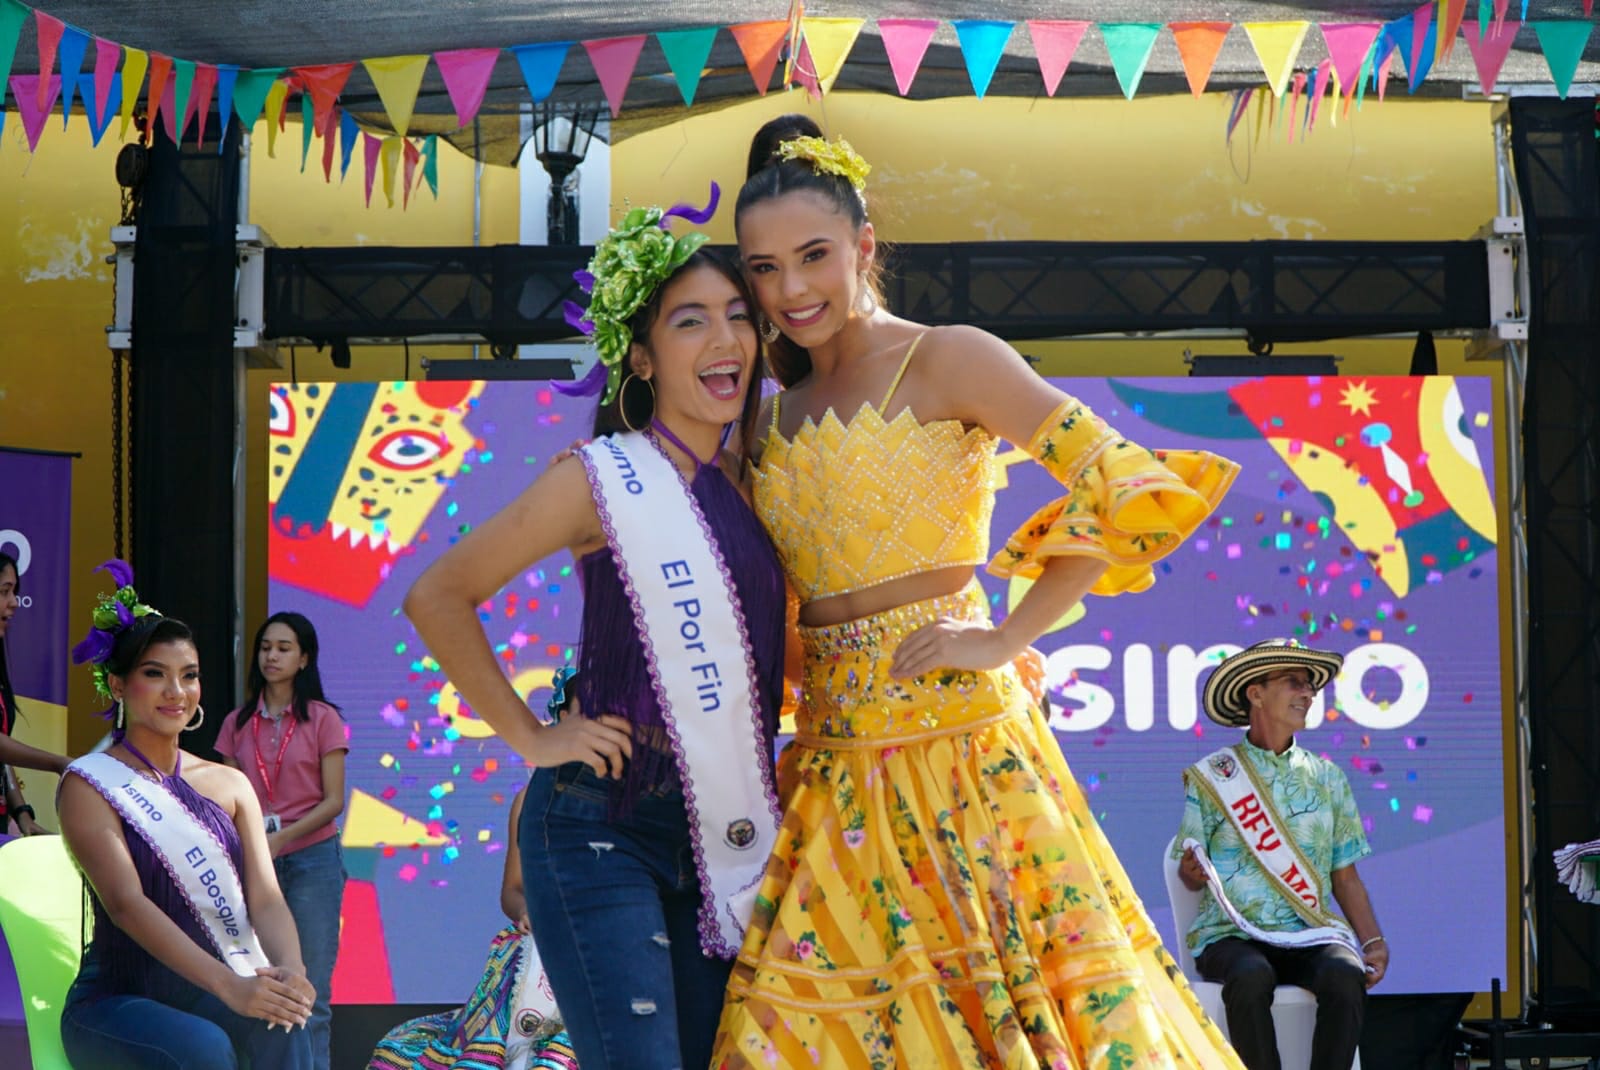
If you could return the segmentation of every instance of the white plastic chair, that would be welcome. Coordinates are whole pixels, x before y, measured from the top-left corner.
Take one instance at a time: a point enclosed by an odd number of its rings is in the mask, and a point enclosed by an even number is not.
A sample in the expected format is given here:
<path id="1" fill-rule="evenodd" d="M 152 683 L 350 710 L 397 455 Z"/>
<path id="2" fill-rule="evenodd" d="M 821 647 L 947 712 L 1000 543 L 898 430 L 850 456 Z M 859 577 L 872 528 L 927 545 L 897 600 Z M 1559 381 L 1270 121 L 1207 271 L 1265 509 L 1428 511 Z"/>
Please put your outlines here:
<path id="1" fill-rule="evenodd" d="M 1216 1023 L 1225 1037 L 1229 1036 L 1221 984 L 1201 979 L 1186 940 L 1188 931 L 1201 906 L 1201 898 L 1207 891 L 1191 892 L 1179 877 L 1179 861 L 1171 856 L 1176 842 L 1176 837 L 1167 844 L 1163 857 L 1163 870 L 1174 921 L 1176 939 L 1172 951 L 1204 1010 Z M 1310 1070 L 1317 1001 L 1310 991 L 1293 985 L 1279 985 L 1275 990 L 1271 1009 L 1282 1070 Z M 1352 1065 L 1352 1070 L 1360 1070 L 1359 1052 Z"/>

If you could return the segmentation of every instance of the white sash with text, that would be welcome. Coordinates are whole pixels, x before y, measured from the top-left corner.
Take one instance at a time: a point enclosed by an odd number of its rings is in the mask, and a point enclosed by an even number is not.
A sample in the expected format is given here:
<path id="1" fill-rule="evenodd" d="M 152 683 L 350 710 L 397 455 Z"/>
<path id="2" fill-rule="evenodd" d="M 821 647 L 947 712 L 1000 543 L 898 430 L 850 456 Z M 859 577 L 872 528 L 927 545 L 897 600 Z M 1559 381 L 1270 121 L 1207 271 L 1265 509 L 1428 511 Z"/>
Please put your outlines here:
<path id="1" fill-rule="evenodd" d="M 232 859 L 216 835 L 200 823 L 165 785 L 150 779 L 103 751 L 78 758 L 69 765 L 68 772 L 77 774 L 97 789 L 115 811 L 145 840 L 174 881 L 222 959 L 237 974 L 250 978 L 270 963 L 250 923 L 243 886 Z"/>
<path id="2" fill-rule="evenodd" d="M 1232 748 L 1221 749 L 1190 768 L 1211 791 L 1255 862 L 1268 876 L 1272 886 L 1288 901 L 1308 926 L 1298 931 L 1267 931 L 1249 922 L 1227 898 L 1220 879 L 1203 845 L 1190 838 L 1183 847 L 1193 849 L 1205 872 L 1208 887 L 1227 916 L 1247 937 L 1278 946 L 1296 948 L 1338 943 L 1347 946 L 1360 957 L 1359 945 L 1347 924 L 1327 910 L 1321 880 L 1296 847 L 1276 814 L 1266 788 L 1257 781 L 1246 759 Z"/>
<path id="3" fill-rule="evenodd" d="M 776 838 L 781 815 L 761 723 L 758 688 L 743 610 L 718 544 L 683 476 L 652 439 L 639 432 L 599 438 L 580 450 L 606 536 L 628 594 L 683 785 L 702 896 L 699 927 L 703 952 L 725 959 L 736 955 L 751 915 L 757 889 Z"/>

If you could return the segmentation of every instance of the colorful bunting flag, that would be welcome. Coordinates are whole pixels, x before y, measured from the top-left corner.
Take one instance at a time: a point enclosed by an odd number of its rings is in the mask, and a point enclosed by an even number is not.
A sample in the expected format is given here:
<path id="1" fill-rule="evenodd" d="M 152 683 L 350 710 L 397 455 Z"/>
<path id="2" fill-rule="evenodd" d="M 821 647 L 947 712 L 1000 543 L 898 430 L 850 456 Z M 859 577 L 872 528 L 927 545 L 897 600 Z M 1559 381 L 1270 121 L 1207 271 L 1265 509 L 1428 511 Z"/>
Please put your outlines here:
<path id="1" fill-rule="evenodd" d="M 302 90 L 300 96 L 302 139 L 302 157 L 299 172 L 304 173 L 309 157 L 309 152 L 313 137 L 313 133 L 317 126 L 315 104 L 309 92 Z"/>
<path id="2" fill-rule="evenodd" d="M 1189 86 L 1193 95 L 1198 98 L 1202 95 L 1231 25 L 1227 22 L 1179 22 L 1170 24 Z"/>
<path id="3" fill-rule="evenodd" d="M 1541 21 L 1532 23 L 1559 96 L 1565 100 L 1593 28 L 1592 23 L 1585 21 Z"/>
<path id="4" fill-rule="evenodd" d="M 310 95 L 314 129 L 322 129 L 355 66 L 354 62 L 340 63 L 298 67 L 292 68 L 294 75 L 301 80 L 304 92 Z"/>
<path id="5" fill-rule="evenodd" d="M 430 135 L 425 139 L 422 151 L 423 161 L 422 167 L 423 179 L 428 185 L 433 196 L 437 201 L 438 191 L 437 160 L 437 135 Z"/>
<path id="6" fill-rule="evenodd" d="M 899 93 L 902 97 L 907 96 L 934 34 L 939 24 L 938 19 L 882 18 L 877 20 L 877 25 Z"/>
<path id="7" fill-rule="evenodd" d="M 169 86 L 173 59 L 165 54 L 150 52 L 149 80 L 147 90 L 147 103 L 149 110 L 146 120 L 146 126 L 140 138 L 147 143 L 153 141 L 161 112 L 168 108 L 169 97 L 167 90 Z"/>
<path id="8" fill-rule="evenodd" d="M 429 60 L 428 54 L 369 58 L 362 62 L 378 94 L 385 111 L 396 133 L 406 135 L 413 114 L 416 100 Z"/>
<path id="9" fill-rule="evenodd" d="M 957 20 L 953 22 L 975 94 L 979 99 L 983 98 L 1005 49 L 1014 25 L 1010 22 L 993 20 Z"/>
<path id="10" fill-rule="evenodd" d="M 857 18 L 802 17 L 801 21 L 801 34 L 812 61 L 808 73 L 813 75 L 822 93 L 830 92 L 856 39 L 865 20 Z"/>
<path id="11" fill-rule="evenodd" d="M 624 37 L 586 41 L 582 42 L 607 99 L 613 119 L 619 115 L 629 83 L 646 39 L 644 34 Z"/>
<path id="12" fill-rule="evenodd" d="M 788 35 L 789 25 L 788 20 L 769 20 L 737 24 L 729 28 L 739 47 L 759 95 L 764 96 L 771 84 L 772 76 Z"/>
<path id="13" fill-rule="evenodd" d="M 717 27 L 708 27 L 686 30 L 658 32 L 656 36 L 686 106 L 691 106 L 716 38 Z"/>
<path id="14" fill-rule="evenodd" d="M 362 138 L 365 169 L 364 190 L 366 205 L 369 209 L 377 166 L 382 147 L 382 142 L 369 133 L 363 132 Z"/>
<path id="15" fill-rule="evenodd" d="M 1442 62 L 1448 59 L 1453 51 L 1455 41 L 1465 14 L 1466 0 L 1439 0 L 1441 15 L 1437 21 L 1439 29 L 1436 51 L 1438 60 Z"/>
<path id="16" fill-rule="evenodd" d="M 336 105 L 327 120 L 325 128 L 318 132 L 323 140 L 323 146 L 321 160 L 325 183 L 331 182 L 331 173 L 335 150 L 336 140 L 335 133 L 341 124 L 342 108 Z"/>
<path id="17" fill-rule="evenodd" d="M 1248 22 L 1243 25 L 1261 64 L 1274 97 L 1282 97 L 1287 89 L 1301 47 L 1310 24 L 1304 21 L 1277 21 L 1273 22 Z"/>
<path id="18" fill-rule="evenodd" d="M 500 52 L 499 48 L 479 48 L 435 52 L 434 59 L 439 69 L 456 114 L 459 128 L 468 126 L 478 113 Z"/>
<path id="19" fill-rule="evenodd" d="M 126 141 L 127 132 L 134 108 L 137 102 L 148 65 L 148 54 L 142 50 L 129 47 L 124 49 L 124 58 L 121 77 L 120 131 L 118 136 Z M 8 0 L 0 0 L 1 5 Z"/>
<path id="20" fill-rule="evenodd" d="M 1435 35 L 1432 28 L 1433 0 L 1427 0 L 1414 10 L 1411 16 L 1411 31 L 1408 46 L 1406 66 L 1412 90 L 1426 78 L 1431 62 Z M 1429 61 L 1424 64 L 1424 57 Z"/>
<path id="21" fill-rule="evenodd" d="M 1027 23 L 1034 46 L 1047 95 L 1053 97 L 1089 25 L 1087 21 L 1065 20 L 1029 20 Z"/>
<path id="22" fill-rule="evenodd" d="M 0 89 L 7 84 L 21 30 L 29 10 L 17 0 L 0 0 Z"/>
<path id="23" fill-rule="evenodd" d="M 223 64 L 217 66 L 217 95 L 220 126 L 218 141 L 219 154 L 226 143 L 226 137 L 234 111 L 235 89 L 239 74 L 239 68 L 235 65 Z M 245 133 L 250 128 L 244 127 Z"/>
<path id="24" fill-rule="evenodd" d="M 1160 23 L 1098 23 L 1117 78 L 1127 100 L 1133 99 L 1147 65 L 1161 27 Z"/>
<path id="25" fill-rule="evenodd" d="M 538 103 L 546 99 L 553 91 L 572 41 L 555 42 L 513 46 L 509 49 L 517 60 L 532 101 Z"/>
<path id="26" fill-rule="evenodd" d="M 60 92 L 60 76 L 52 74 L 48 79 L 43 79 L 38 75 L 12 75 L 9 80 L 13 96 L 23 124 L 30 153 L 35 151 L 46 120 Z M 43 103 L 39 104 L 38 84 L 42 80 L 46 87 Z"/>
<path id="27" fill-rule="evenodd" d="M 811 54 L 808 42 L 802 37 L 799 44 L 798 54 L 791 63 L 786 63 L 785 77 L 787 86 L 790 80 L 804 88 L 812 99 L 819 100 L 823 97 L 823 89 L 815 74 L 816 63 Z"/>
<path id="28" fill-rule="evenodd" d="M 403 191 L 402 204 L 403 210 L 408 209 L 420 154 L 415 145 L 408 139 L 402 139 L 403 157 Z"/>
<path id="29" fill-rule="evenodd" d="M 240 120 L 242 132 L 249 133 L 263 112 L 267 100 L 285 69 L 281 68 L 263 68 L 259 69 L 241 69 L 236 72 L 236 83 L 232 92 L 233 110 Z M 274 112 L 269 118 L 269 139 L 275 116 Z"/>
<path id="30" fill-rule="evenodd" d="M 1382 28 L 1381 23 L 1371 22 L 1345 24 L 1325 23 L 1320 25 L 1335 76 L 1340 84 L 1346 87 L 1354 87 L 1360 80 L 1360 71 Z"/>
<path id="31" fill-rule="evenodd" d="M 394 190 L 396 177 L 401 158 L 403 138 L 392 134 L 382 139 L 380 154 L 382 169 L 383 190 L 389 207 L 393 208 L 395 203 Z"/>
<path id="32" fill-rule="evenodd" d="M 118 86 L 119 103 L 121 86 L 117 74 L 117 67 L 121 57 L 121 45 L 96 37 L 95 42 L 96 57 L 94 73 L 95 101 L 103 105 L 110 97 L 113 85 Z"/>
<path id="33" fill-rule="evenodd" d="M 182 137 L 185 130 L 191 93 L 196 73 L 196 62 L 187 60 L 173 59 L 173 107 L 167 110 L 165 116 L 166 128 L 170 138 L 175 145 L 181 144 Z"/>
<path id="34" fill-rule="evenodd" d="M 36 34 L 36 44 L 38 55 L 38 73 L 41 77 L 35 79 L 37 86 L 37 103 L 40 108 L 44 106 L 48 90 L 48 82 L 46 78 L 53 70 L 59 43 L 65 27 L 63 21 L 35 8 Z"/>
<path id="35" fill-rule="evenodd" d="M 1307 82 L 1307 75 L 1303 72 L 1293 73 L 1291 96 L 1286 113 L 1287 139 L 1290 144 L 1294 144 L 1296 128 L 1295 116 L 1298 112 L 1298 105 Z"/>
<path id="36" fill-rule="evenodd" d="M 72 101 L 77 91 L 82 64 L 87 48 L 89 37 L 85 32 L 74 27 L 66 26 L 58 46 L 58 52 L 63 90 L 62 106 L 63 118 L 63 127 L 65 130 L 70 114 Z"/>
<path id="37" fill-rule="evenodd" d="M 219 74 L 217 66 L 201 63 L 196 68 L 188 114 L 198 118 L 196 145 L 203 143 L 213 97 Z M 187 129 L 187 115 L 184 128 Z"/>
<path id="38" fill-rule="evenodd" d="M 94 75 L 85 73 L 79 75 L 79 92 L 85 102 L 93 146 L 97 147 L 121 101 L 121 82 L 114 79 L 107 84 L 106 95 L 103 101 L 98 98 L 98 89 Z"/>
<path id="39" fill-rule="evenodd" d="M 350 112 L 341 110 L 339 128 L 339 136 L 341 152 L 340 170 L 342 183 L 346 177 L 351 161 L 354 149 L 360 134 L 359 126 L 354 116 Z"/>
<path id="40" fill-rule="evenodd" d="M 289 91 L 288 79 L 275 79 L 270 84 L 266 92 L 264 108 L 265 113 L 268 153 L 269 158 L 275 158 L 275 144 L 278 133 L 283 129 L 284 121 L 283 117 Z"/>

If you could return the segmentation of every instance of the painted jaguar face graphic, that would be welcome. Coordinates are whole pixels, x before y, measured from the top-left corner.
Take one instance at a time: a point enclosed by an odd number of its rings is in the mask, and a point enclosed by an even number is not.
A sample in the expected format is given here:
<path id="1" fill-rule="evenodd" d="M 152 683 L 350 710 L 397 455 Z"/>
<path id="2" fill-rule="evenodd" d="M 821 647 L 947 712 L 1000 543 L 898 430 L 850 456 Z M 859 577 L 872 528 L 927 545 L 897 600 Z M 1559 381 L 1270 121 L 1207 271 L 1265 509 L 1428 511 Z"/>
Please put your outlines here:
<path id="1" fill-rule="evenodd" d="M 407 551 L 476 441 L 465 423 L 483 384 L 475 382 L 274 384 L 270 392 L 268 492 L 270 513 L 269 557 L 273 578 L 358 606 L 364 606 L 398 555 Z"/>

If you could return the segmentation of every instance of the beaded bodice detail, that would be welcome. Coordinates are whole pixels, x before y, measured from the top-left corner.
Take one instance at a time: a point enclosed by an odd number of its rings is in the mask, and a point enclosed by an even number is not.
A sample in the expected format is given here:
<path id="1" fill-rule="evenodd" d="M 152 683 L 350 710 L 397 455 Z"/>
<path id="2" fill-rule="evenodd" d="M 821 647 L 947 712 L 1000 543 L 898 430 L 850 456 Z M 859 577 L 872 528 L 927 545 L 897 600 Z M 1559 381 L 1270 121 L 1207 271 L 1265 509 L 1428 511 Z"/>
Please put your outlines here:
<path id="1" fill-rule="evenodd" d="M 920 423 L 908 407 L 886 420 L 879 409 L 867 402 L 845 423 L 830 408 L 819 423 L 807 418 L 789 441 L 773 427 L 753 477 L 755 507 L 776 547 L 790 581 L 802 603 L 862 590 L 891 580 L 944 567 L 983 564 L 987 559 L 996 474 L 996 439 L 982 428 L 968 428 L 956 419 Z"/>

